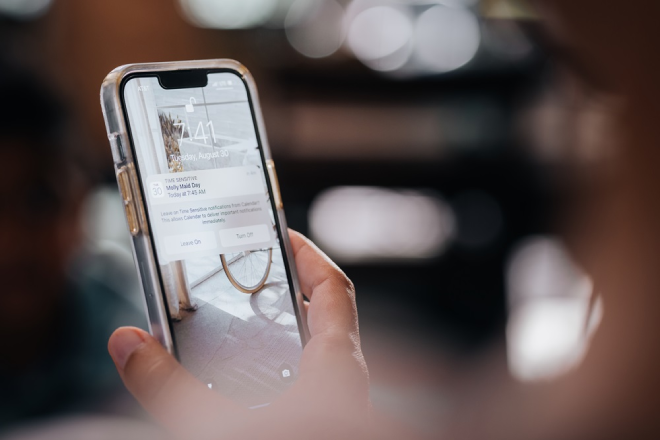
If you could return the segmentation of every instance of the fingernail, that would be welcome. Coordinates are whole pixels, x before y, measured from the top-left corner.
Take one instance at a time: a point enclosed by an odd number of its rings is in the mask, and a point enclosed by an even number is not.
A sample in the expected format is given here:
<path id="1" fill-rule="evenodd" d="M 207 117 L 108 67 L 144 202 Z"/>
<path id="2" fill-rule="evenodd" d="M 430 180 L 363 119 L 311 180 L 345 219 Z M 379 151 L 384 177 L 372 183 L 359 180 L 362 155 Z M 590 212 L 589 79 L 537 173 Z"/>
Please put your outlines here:
<path id="1" fill-rule="evenodd" d="M 121 329 L 113 334 L 110 339 L 108 347 L 111 356 L 119 368 L 123 369 L 130 355 L 134 352 L 136 348 L 145 342 L 140 330 L 136 329 Z"/>

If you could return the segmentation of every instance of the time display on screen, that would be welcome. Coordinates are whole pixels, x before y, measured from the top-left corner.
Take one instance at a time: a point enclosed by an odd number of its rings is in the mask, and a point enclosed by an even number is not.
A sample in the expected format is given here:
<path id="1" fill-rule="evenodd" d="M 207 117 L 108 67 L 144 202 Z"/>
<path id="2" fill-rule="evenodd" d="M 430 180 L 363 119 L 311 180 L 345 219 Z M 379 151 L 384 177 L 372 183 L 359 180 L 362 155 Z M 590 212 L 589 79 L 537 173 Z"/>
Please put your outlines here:
<path id="1" fill-rule="evenodd" d="M 205 125 L 201 120 L 197 125 L 194 131 L 194 136 L 191 127 L 186 125 L 186 123 L 182 121 L 178 121 L 173 124 L 179 130 L 179 136 L 177 140 L 180 147 L 183 140 L 194 141 L 201 141 L 205 144 L 213 143 L 217 138 L 213 124 L 213 121 L 208 121 Z M 221 150 L 221 157 L 227 157 L 229 154 L 227 150 Z"/>

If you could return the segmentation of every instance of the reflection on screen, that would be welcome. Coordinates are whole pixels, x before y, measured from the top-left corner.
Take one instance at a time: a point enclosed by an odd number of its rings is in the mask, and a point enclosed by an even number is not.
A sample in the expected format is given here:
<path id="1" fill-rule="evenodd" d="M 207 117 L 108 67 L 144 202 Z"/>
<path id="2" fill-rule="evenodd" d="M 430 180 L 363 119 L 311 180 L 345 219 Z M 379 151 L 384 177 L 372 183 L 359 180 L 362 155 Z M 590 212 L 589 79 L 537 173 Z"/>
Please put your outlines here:
<path id="1" fill-rule="evenodd" d="M 155 77 L 132 78 L 125 85 L 124 96 L 139 169 L 179 358 L 184 366 L 212 389 L 247 406 L 261 405 L 269 402 L 295 379 L 302 348 L 294 307 L 265 178 L 265 174 L 245 85 L 239 77 L 230 73 L 209 74 L 208 86 L 201 88 L 164 90 Z"/>

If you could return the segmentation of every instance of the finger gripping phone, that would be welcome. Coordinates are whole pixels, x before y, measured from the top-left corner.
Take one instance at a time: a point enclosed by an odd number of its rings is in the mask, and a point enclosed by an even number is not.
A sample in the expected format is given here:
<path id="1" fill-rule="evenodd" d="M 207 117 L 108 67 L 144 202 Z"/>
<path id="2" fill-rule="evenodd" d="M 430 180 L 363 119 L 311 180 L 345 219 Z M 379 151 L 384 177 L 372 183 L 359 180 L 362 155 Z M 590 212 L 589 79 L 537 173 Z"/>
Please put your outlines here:
<path id="1" fill-rule="evenodd" d="M 209 60 L 120 66 L 105 78 L 101 90 L 101 102 L 135 259 L 145 299 L 151 332 L 186 368 L 210 388 L 243 405 L 254 408 L 267 404 L 294 382 L 306 335 L 305 318 L 274 165 L 267 143 L 254 81 L 246 68 L 234 60 Z"/>

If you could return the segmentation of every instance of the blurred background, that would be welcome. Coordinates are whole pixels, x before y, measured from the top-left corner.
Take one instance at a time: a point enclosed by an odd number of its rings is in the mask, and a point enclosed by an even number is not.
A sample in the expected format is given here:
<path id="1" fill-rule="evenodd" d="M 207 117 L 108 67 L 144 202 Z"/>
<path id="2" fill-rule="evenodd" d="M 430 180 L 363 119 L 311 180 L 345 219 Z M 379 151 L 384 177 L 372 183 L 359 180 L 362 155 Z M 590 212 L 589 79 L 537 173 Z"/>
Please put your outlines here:
<path id="1" fill-rule="evenodd" d="M 30 69 L 68 101 L 76 116 L 99 182 L 86 192 L 85 231 L 87 246 L 115 246 L 115 258 L 130 259 L 129 238 L 116 185 L 98 97 L 101 81 L 112 68 L 127 63 L 232 57 L 249 67 L 258 85 L 270 144 L 277 167 L 289 226 L 309 236 L 342 267 L 356 285 L 364 351 L 371 374 L 375 406 L 433 434 L 464 405 L 480 398 L 480 384 L 502 378 L 525 382 L 544 380 L 566 371 L 578 361 L 603 309 L 593 297 L 591 280 L 572 259 L 558 235 L 567 204 L 568 170 L 589 166 L 602 158 L 603 148 L 593 148 L 591 125 L 599 120 L 599 108 L 586 101 L 551 59 L 535 11 L 523 0 L 120 0 L 105 2 L 80 0 L 0 0 L 0 58 Z M 565 149 L 568 136 L 584 139 L 580 149 Z M 125 292 L 128 299 L 140 305 L 140 292 L 133 288 Z"/>

